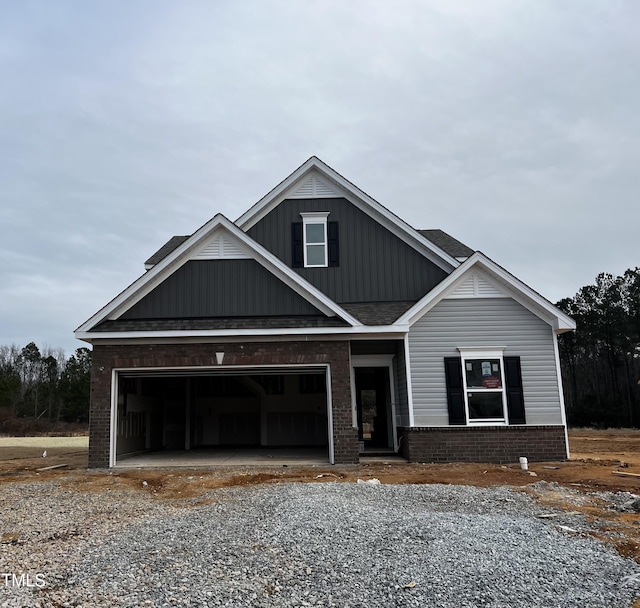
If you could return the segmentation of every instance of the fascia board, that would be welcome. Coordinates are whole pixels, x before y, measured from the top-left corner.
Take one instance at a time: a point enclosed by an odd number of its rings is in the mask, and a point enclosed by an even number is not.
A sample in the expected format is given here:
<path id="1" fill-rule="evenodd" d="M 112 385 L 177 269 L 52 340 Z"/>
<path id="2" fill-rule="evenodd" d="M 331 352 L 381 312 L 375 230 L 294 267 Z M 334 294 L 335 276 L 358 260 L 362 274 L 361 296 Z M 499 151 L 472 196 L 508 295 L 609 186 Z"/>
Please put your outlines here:
<path id="1" fill-rule="evenodd" d="M 476 252 L 466 261 L 396 321 L 400 324 L 406 323 L 412 325 L 439 302 L 455 289 L 466 276 L 474 267 L 482 269 L 501 285 L 507 289 L 511 297 L 541 319 L 552 325 L 557 332 L 571 331 L 576 328 L 575 321 L 560 310 L 542 296 L 480 252 Z"/>
<path id="2" fill-rule="evenodd" d="M 285 265 L 276 257 L 242 231 L 229 220 L 221 214 L 217 214 L 165 258 L 146 273 L 140 277 L 109 303 L 79 327 L 76 331 L 85 332 L 105 318 L 110 317 L 117 318 L 146 295 L 171 273 L 188 261 L 190 252 L 194 250 L 218 228 L 222 227 L 253 251 L 258 261 L 292 289 L 328 316 L 334 314 L 343 318 L 346 322 L 356 326 L 361 325 L 359 321 L 349 314 L 314 286 Z"/>
<path id="3" fill-rule="evenodd" d="M 288 177 L 255 204 L 244 214 L 237 219 L 235 224 L 246 232 L 279 204 L 286 199 L 290 190 L 310 171 L 314 169 L 339 188 L 347 200 L 372 217 L 409 245 L 448 272 L 460 266 L 460 261 L 435 245 L 396 215 L 316 157 L 311 157 Z"/>
<path id="4" fill-rule="evenodd" d="M 395 324 L 384 326 L 366 326 L 333 328 L 329 331 L 325 328 L 271 328 L 259 330 L 251 329 L 202 330 L 198 331 L 183 330 L 161 331 L 101 332 L 84 331 L 76 330 L 74 335 L 77 339 L 90 342 L 106 340 L 121 340 L 159 338 L 159 339 L 178 338 L 254 337 L 269 336 L 276 336 L 284 338 L 295 336 L 336 336 L 341 335 L 351 337 L 386 334 L 392 335 L 401 338 L 409 331 L 409 324 Z"/>

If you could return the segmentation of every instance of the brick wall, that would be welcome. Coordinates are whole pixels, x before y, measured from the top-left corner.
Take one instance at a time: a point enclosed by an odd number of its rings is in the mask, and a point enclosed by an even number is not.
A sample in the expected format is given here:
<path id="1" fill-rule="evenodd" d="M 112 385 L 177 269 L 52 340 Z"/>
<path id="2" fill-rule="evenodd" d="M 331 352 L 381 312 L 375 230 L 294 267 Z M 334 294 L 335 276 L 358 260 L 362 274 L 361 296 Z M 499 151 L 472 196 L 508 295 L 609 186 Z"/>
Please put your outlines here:
<path id="1" fill-rule="evenodd" d="M 495 463 L 516 462 L 523 456 L 532 462 L 566 460 L 566 448 L 564 426 L 502 426 L 478 427 L 419 427 L 398 429 L 401 454 L 411 462 L 491 462 Z"/>
<path id="2" fill-rule="evenodd" d="M 112 368 L 209 366 L 217 367 L 216 352 L 225 352 L 223 365 L 285 365 L 290 364 L 309 365 L 330 364 L 334 447 L 335 462 L 342 464 L 358 462 L 358 447 L 357 430 L 352 425 L 351 394 L 349 362 L 349 343 L 345 341 L 329 341 L 325 342 L 271 342 L 267 343 L 219 344 L 93 345 L 89 455 L 89 466 L 93 468 L 104 468 L 109 466 L 109 449 L 111 401 Z"/>

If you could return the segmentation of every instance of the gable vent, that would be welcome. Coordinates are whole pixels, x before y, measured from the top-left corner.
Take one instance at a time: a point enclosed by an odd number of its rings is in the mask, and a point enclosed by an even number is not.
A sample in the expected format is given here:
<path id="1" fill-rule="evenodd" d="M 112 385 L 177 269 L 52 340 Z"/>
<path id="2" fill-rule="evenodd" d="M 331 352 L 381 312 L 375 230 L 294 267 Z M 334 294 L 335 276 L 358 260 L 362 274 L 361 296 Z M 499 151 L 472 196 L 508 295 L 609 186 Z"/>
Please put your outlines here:
<path id="1" fill-rule="evenodd" d="M 227 235 L 221 234 L 216 234 L 207 241 L 190 259 L 246 259 L 251 258 L 242 245 L 233 238 Z"/>
<path id="2" fill-rule="evenodd" d="M 293 192 L 288 198 L 336 198 L 342 196 L 333 185 L 316 173 L 312 171 Z"/>
<path id="3" fill-rule="evenodd" d="M 452 293 L 445 297 L 453 299 L 456 298 L 484 298 L 509 297 L 505 293 L 496 287 L 479 273 L 475 272 L 459 284 Z"/>

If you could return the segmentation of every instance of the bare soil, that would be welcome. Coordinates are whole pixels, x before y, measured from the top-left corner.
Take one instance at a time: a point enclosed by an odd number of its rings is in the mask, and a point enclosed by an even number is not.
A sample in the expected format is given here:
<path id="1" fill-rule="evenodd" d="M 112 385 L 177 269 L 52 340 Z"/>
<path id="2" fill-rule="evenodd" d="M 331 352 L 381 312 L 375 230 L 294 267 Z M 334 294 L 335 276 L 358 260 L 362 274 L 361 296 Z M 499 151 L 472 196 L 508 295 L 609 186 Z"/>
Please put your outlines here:
<path id="1" fill-rule="evenodd" d="M 378 478 L 382 483 L 427 484 L 431 483 L 462 484 L 488 487 L 498 485 L 515 486 L 533 494 L 526 486 L 544 480 L 587 494 L 594 492 L 627 492 L 640 495 L 640 430 L 605 430 L 577 429 L 570 432 L 571 460 L 563 462 L 530 463 L 528 471 L 522 471 L 518 464 L 501 465 L 480 463 L 425 464 L 380 462 L 348 466 L 340 465 L 271 467 L 257 466 L 139 470 L 87 471 L 87 437 L 54 438 L 0 438 L 0 484 L 18 481 L 56 480 L 79 491 L 102 492 L 120 487 L 151 493 L 158 499 L 196 498 L 215 488 L 287 481 L 318 483 L 329 481 L 354 482 L 358 479 Z M 535 492 L 536 498 L 551 508 L 579 511 L 598 524 L 601 533 L 593 534 L 615 545 L 620 553 L 640 562 L 640 513 L 622 513 L 594 500 L 580 506 L 567 499 L 563 492 L 550 491 L 543 494 Z M 37 471 L 41 468 L 61 464 L 68 465 L 63 468 Z M 615 471 L 638 474 L 639 477 L 614 475 Z M 44 445 L 48 455 L 43 459 Z"/>

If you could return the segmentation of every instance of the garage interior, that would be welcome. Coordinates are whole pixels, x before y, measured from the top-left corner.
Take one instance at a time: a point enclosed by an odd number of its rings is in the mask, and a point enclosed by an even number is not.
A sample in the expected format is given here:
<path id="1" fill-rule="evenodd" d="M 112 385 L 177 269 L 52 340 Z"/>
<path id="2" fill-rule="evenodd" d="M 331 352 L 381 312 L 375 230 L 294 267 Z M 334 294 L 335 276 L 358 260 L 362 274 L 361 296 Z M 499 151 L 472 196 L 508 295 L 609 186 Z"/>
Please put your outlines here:
<path id="1" fill-rule="evenodd" d="M 329 430 L 327 400 L 326 372 L 324 368 L 300 369 L 281 369 L 132 372 L 118 372 L 115 449 L 116 463 L 131 464 L 142 455 L 170 454 L 172 460 L 197 463 L 207 456 L 221 456 L 250 451 L 255 458 L 283 455 L 291 456 L 293 447 L 298 458 L 329 460 Z"/>

